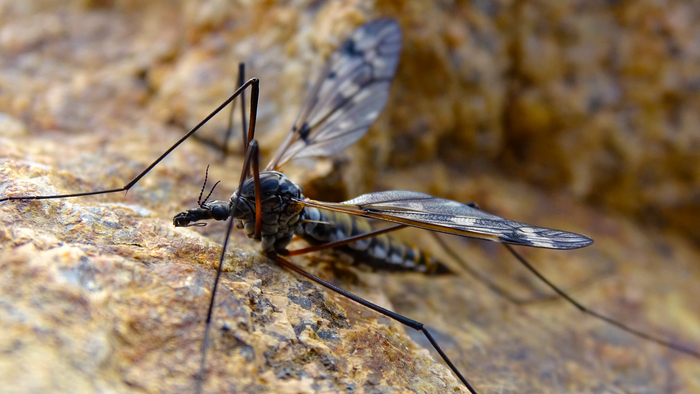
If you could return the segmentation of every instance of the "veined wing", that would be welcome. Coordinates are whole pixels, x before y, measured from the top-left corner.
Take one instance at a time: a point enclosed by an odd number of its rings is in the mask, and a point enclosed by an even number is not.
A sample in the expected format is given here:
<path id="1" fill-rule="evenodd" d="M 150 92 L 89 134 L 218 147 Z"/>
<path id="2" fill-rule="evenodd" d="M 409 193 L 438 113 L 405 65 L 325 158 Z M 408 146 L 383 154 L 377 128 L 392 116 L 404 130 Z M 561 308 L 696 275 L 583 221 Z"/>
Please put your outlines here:
<path id="1" fill-rule="evenodd" d="M 533 226 L 508 220 L 455 201 L 434 197 L 423 193 L 407 191 L 388 191 L 365 194 L 353 199 L 339 203 L 330 203 L 307 200 L 298 201 L 304 205 L 402 224 L 415 227 L 469 237 L 511 244 L 553 249 L 575 249 L 590 245 L 594 241 L 585 236 L 569 232 Z"/>
<path id="2" fill-rule="evenodd" d="M 293 157 L 318 156 L 330 156 L 338 153 L 354 143 L 363 136 L 382 111 L 388 99 L 389 89 L 400 57 L 402 34 L 399 26 L 394 20 L 383 18 L 361 25 L 352 34 L 328 60 L 321 75 L 307 98 L 293 127 L 267 167 L 268 170 L 278 168 Z"/>

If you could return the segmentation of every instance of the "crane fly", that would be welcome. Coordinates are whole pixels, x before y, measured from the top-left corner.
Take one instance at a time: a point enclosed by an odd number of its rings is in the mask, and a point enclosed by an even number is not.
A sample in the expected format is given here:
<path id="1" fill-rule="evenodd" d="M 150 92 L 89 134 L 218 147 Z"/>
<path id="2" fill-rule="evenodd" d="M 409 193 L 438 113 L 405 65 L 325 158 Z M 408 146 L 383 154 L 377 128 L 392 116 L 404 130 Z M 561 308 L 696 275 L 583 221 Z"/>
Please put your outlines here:
<path id="1" fill-rule="evenodd" d="M 214 301 L 230 234 L 234 225 L 244 230 L 247 236 L 261 243 L 262 253 L 284 267 L 343 296 L 422 333 L 457 377 L 472 394 L 477 392 L 445 353 L 424 325 L 351 294 L 303 270 L 290 261 L 287 257 L 334 247 L 379 270 L 429 273 L 449 273 L 447 268 L 424 253 L 393 238 L 389 232 L 408 227 L 503 243 L 530 270 L 556 292 L 582 311 L 632 334 L 696 357 L 698 353 L 639 331 L 587 309 L 564 293 L 536 271 L 508 245 L 515 245 L 564 250 L 585 247 L 594 242 L 589 238 L 575 233 L 527 225 L 486 213 L 474 204 L 466 204 L 412 191 L 390 191 L 370 193 L 339 203 L 315 201 L 303 196 L 301 188 L 279 171 L 284 164 L 295 158 L 333 156 L 360 139 L 380 114 L 388 99 L 389 89 L 400 57 L 402 34 L 399 26 L 393 19 L 379 19 L 359 26 L 327 61 L 319 78 L 311 89 L 293 126 L 267 166 L 261 172 L 259 164 L 259 148 L 254 136 L 259 92 L 259 80 L 255 78 L 245 81 L 240 77 L 239 87 L 228 99 L 133 179 L 121 188 L 56 195 L 34 196 L 5 196 L 0 202 L 77 197 L 127 191 L 169 154 L 247 89 L 251 91 L 249 122 L 243 132 L 245 159 L 238 187 L 229 200 L 208 200 L 214 187 L 202 201 L 206 185 L 206 177 L 197 207 L 178 214 L 172 220 L 176 227 L 202 226 L 204 220 L 227 221 L 226 233 L 211 296 L 202 343 L 200 369 L 196 382 L 196 391 L 201 392 L 205 378 L 206 360 Z M 291 252 L 286 248 L 296 234 L 313 246 Z M 394 225 L 380 229 L 373 228 L 369 220 L 389 222 Z"/>

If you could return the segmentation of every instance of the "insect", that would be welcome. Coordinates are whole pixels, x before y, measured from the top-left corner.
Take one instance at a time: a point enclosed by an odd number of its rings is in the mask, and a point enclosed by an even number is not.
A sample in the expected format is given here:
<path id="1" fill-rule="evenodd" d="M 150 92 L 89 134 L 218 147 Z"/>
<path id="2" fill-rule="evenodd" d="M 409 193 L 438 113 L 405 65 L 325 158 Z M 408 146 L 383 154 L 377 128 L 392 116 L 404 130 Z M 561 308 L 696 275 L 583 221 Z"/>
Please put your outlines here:
<path id="1" fill-rule="evenodd" d="M 387 192 L 367 194 L 339 204 L 325 203 L 304 199 L 297 187 L 275 169 L 293 158 L 308 155 L 332 155 L 359 139 L 378 115 L 388 94 L 388 86 L 398 59 L 397 36 L 401 34 L 394 21 L 382 19 L 361 27 L 331 59 L 306 103 L 297 123 L 264 172 L 256 169 L 257 145 L 253 142 L 255 117 L 251 116 L 248 158 L 240 186 L 230 201 L 203 201 L 198 208 L 177 215 L 174 219 L 175 226 L 188 226 L 204 219 L 226 219 L 232 215 L 248 235 L 261 240 L 264 253 L 283 264 L 286 260 L 282 257 L 293 232 L 300 233 L 313 243 L 324 243 L 339 240 L 349 233 L 353 225 L 365 223 L 359 219 L 348 219 L 344 222 L 330 222 L 335 213 L 322 213 L 319 209 L 351 214 L 357 217 L 376 219 L 466 236 L 523 245 L 559 249 L 569 249 L 589 245 L 591 240 L 576 234 L 524 225 L 487 214 L 475 207 L 414 192 Z M 437 266 L 421 254 L 415 252 L 412 259 L 405 256 L 409 251 L 401 246 L 390 248 L 386 237 L 373 241 L 368 239 L 345 245 L 347 251 L 359 254 L 367 250 L 374 250 L 364 258 L 374 259 L 378 267 L 423 271 L 437 270 Z M 375 80 L 371 74 L 367 85 L 356 83 L 363 75 L 362 66 L 368 63 L 379 69 L 388 64 L 392 71 Z M 124 188 L 98 192 L 103 193 L 128 189 L 157 164 L 160 158 Z M 89 192 L 52 197 L 63 197 L 96 194 Z M 273 218 L 261 215 L 263 210 L 266 214 L 280 210 Z M 366 59 L 367 54 L 374 54 L 376 63 Z M 167 156 L 184 138 L 160 157 Z M 256 87 L 256 80 L 244 86 Z M 222 267 L 223 253 L 218 267 Z M 397 257 L 399 251 L 405 255 Z M 278 194 L 284 188 L 285 194 Z"/>

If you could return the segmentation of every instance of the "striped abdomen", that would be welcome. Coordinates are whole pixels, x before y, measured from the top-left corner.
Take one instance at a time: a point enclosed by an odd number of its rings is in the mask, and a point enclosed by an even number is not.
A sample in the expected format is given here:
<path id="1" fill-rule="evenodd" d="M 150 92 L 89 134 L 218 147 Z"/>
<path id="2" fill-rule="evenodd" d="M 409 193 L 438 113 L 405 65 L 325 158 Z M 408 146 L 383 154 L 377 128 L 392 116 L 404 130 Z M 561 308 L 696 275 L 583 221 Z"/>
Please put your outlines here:
<path id="1" fill-rule="evenodd" d="M 406 244 L 387 234 L 383 234 L 370 238 L 336 248 L 342 252 L 350 255 L 358 262 L 364 263 L 377 270 L 396 271 L 415 271 L 429 274 L 450 272 L 447 268 L 426 254 Z M 300 215 L 300 221 L 295 233 L 308 242 L 315 245 L 338 241 L 353 236 L 367 233 L 373 230 L 368 220 L 360 217 L 323 210 L 306 206 Z"/>

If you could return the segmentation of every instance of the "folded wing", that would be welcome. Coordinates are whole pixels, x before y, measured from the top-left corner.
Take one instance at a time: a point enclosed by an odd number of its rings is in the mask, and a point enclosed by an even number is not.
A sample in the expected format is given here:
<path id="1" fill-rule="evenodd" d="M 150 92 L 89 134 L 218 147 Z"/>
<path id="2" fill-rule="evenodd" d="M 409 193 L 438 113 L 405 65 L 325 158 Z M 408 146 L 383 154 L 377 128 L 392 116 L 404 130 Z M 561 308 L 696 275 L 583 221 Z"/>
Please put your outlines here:
<path id="1" fill-rule="evenodd" d="M 403 224 L 410 226 L 468 237 L 519 245 L 553 249 L 575 249 L 590 245 L 594 241 L 589 238 L 575 233 L 533 226 L 505 219 L 455 201 L 435 197 L 422 193 L 407 191 L 389 191 L 365 194 L 353 199 L 340 203 L 330 203 L 307 200 L 300 201 L 301 203 L 323 209 L 338 211 L 370 218 Z"/>

